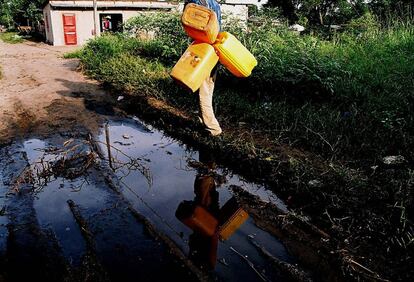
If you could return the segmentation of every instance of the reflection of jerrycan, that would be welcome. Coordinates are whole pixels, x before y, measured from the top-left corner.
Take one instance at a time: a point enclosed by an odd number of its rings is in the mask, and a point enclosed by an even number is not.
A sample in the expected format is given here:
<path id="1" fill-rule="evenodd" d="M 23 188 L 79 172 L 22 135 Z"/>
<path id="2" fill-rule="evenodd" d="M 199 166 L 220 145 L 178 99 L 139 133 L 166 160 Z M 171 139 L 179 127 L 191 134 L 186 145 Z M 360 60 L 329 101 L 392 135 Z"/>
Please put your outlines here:
<path id="1" fill-rule="evenodd" d="M 253 55 L 244 47 L 240 41 L 236 39 L 233 35 L 227 32 L 220 32 L 214 45 L 214 47 L 219 55 L 220 63 L 224 65 L 232 74 L 238 77 L 248 77 L 251 73 L 253 69 L 257 64 L 257 61 Z"/>
<path id="2" fill-rule="evenodd" d="M 214 236 L 216 232 L 218 225 L 218 220 L 210 213 L 206 209 L 199 205 L 194 204 L 194 202 L 187 201 L 183 201 L 177 209 L 176 213 L 176 217 L 187 226 L 196 232 L 209 237 Z"/>
<path id="3" fill-rule="evenodd" d="M 171 71 L 171 75 L 174 79 L 183 84 L 189 88 L 194 92 L 199 89 L 202 83 L 210 74 L 212 70 L 218 61 L 218 57 L 215 52 L 214 48 L 210 45 L 206 43 L 194 43 L 190 45 Z"/>
<path id="4" fill-rule="evenodd" d="M 224 241 L 231 237 L 232 234 L 247 220 L 249 216 L 247 212 L 243 210 L 237 202 L 237 200 L 233 197 L 225 203 L 225 204 L 220 210 L 220 226 L 218 232 L 220 240 Z"/>
<path id="5" fill-rule="evenodd" d="M 183 12 L 181 19 L 184 29 L 188 35 L 195 40 L 211 44 L 215 42 L 219 31 L 219 26 L 218 22 L 217 17 L 214 11 L 202 6 L 192 3 L 188 3 Z"/>

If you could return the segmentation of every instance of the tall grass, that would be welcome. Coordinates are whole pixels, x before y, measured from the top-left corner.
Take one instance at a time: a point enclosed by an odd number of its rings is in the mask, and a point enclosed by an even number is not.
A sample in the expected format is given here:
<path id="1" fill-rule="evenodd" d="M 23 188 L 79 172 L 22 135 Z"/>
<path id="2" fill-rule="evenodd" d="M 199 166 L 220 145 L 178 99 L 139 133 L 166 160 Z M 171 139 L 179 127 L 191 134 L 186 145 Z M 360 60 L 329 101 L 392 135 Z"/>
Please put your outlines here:
<path id="1" fill-rule="evenodd" d="M 346 30 L 328 40 L 312 35 L 298 35 L 287 30 L 286 26 L 276 26 L 269 21 L 264 20 L 262 25 L 245 27 L 230 23 L 223 29 L 230 30 L 257 57 L 259 64 L 250 78 L 238 79 L 222 68 L 219 77 L 215 93 L 217 112 L 221 120 L 226 120 L 230 125 L 236 122 L 246 122 L 254 129 L 268 132 L 276 143 L 285 143 L 316 152 L 333 159 L 350 160 L 374 160 L 388 154 L 400 154 L 413 159 L 414 138 L 409 128 L 414 128 L 413 108 L 414 102 L 414 27 L 412 23 L 395 22 L 383 28 L 370 16 L 350 23 Z M 81 59 L 87 71 L 97 78 L 110 83 L 120 89 L 126 89 L 132 93 L 146 94 L 164 98 L 178 106 L 194 110 L 194 98 L 173 83 L 168 74 L 172 66 L 190 43 L 181 30 L 177 14 L 140 15 L 126 25 L 129 34 L 104 36 L 89 42 L 81 53 Z M 154 38 L 134 38 L 129 35 L 151 30 L 155 31 Z"/>

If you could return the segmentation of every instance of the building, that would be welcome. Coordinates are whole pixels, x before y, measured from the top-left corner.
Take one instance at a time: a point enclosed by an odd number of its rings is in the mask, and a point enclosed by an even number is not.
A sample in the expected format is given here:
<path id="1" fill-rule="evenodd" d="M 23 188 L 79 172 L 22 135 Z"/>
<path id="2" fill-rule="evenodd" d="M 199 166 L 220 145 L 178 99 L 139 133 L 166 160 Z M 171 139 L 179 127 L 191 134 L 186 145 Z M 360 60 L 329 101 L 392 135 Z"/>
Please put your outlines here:
<path id="1" fill-rule="evenodd" d="M 94 37 L 95 27 L 95 22 L 97 27 L 96 36 L 107 31 L 118 31 L 122 29 L 122 24 L 130 18 L 135 16 L 139 13 L 145 11 L 169 11 L 182 9 L 183 4 L 178 1 L 154 0 L 156 1 L 140 0 L 119 1 L 109 0 L 97 0 L 97 14 L 94 20 L 94 1 L 90 0 L 61 0 L 57 1 L 51 0 L 45 2 L 43 7 L 44 25 L 44 30 L 46 41 L 50 44 L 59 46 L 66 45 L 82 45 L 88 40 Z M 227 13 L 241 19 L 247 19 L 247 5 L 254 5 L 260 6 L 265 1 L 261 0 L 221 0 L 223 13 Z"/>

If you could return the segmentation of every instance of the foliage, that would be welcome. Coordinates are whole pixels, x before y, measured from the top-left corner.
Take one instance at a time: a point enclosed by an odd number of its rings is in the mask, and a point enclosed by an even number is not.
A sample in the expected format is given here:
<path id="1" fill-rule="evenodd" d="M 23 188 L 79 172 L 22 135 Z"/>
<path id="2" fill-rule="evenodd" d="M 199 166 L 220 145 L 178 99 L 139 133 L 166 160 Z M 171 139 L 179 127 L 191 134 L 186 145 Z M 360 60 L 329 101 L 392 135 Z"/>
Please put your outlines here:
<path id="1" fill-rule="evenodd" d="M 232 32 L 257 57 L 259 64 L 250 78 L 243 80 L 234 77 L 222 68 L 215 93 L 215 99 L 219 117 L 230 123 L 245 122 L 254 129 L 269 132 L 275 143 L 285 143 L 316 152 L 331 158 L 366 160 L 375 160 L 386 154 L 402 154 L 413 158 L 414 139 L 409 129 L 414 127 L 413 111 L 414 75 L 414 26 L 407 22 L 396 22 L 383 29 L 371 15 L 365 15 L 359 19 L 351 22 L 346 30 L 329 41 L 310 35 L 298 35 L 289 31 L 284 25 L 272 24 L 272 19 L 263 19 L 260 26 L 257 22 L 245 29 L 229 22 L 223 27 Z M 137 39 L 123 35 L 104 36 L 90 42 L 82 52 L 81 59 L 87 71 L 94 76 L 131 93 L 153 95 L 166 99 L 177 106 L 195 110 L 196 104 L 192 95 L 183 95 L 182 90 L 167 77 L 172 64 L 178 58 L 177 54 L 184 49 L 184 41 L 176 45 L 178 50 L 167 52 L 161 47 L 170 43 L 164 35 L 179 32 L 175 29 L 157 33 L 154 39 Z M 158 21 L 156 26 L 163 26 Z"/>
<path id="2" fill-rule="evenodd" d="M 133 36 L 137 36 L 143 39 L 143 44 L 147 46 L 140 51 L 148 50 L 149 52 L 144 55 L 156 58 L 162 58 L 171 63 L 177 60 L 188 46 L 190 41 L 186 36 L 183 30 L 178 13 L 171 13 L 155 12 L 153 13 L 143 13 L 127 21 L 124 27 L 127 33 Z M 153 40 L 147 40 L 145 39 L 152 39 Z"/>
<path id="3" fill-rule="evenodd" d="M 291 23 L 299 21 L 309 23 L 312 25 L 342 24 L 347 23 L 351 20 L 359 17 L 368 12 L 380 17 L 384 18 L 397 15 L 406 17 L 413 12 L 413 2 L 410 0 L 374 0 L 370 1 L 362 0 L 269 0 L 267 6 L 280 8 L 284 16 L 288 18 Z"/>
<path id="4" fill-rule="evenodd" d="M 5 42 L 7 43 L 14 44 L 23 42 L 23 38 L 20 36 L 15 32 L 7 32 L 3 33 L 0 33 L 0 39 Z"/>
<path id="5" fill-rule="evenodd" d="M 72 51 L 64 54 L 63 57 L 66 59 L 68 59 L 81 58 L 82 54 L 82 50 L 81 49 L 77 49 L 79 50 Z"/>
<path id="6" fill-rule="evenodd" d="M 0 25 L 4 25 L 8 27 L 8 28 L 12 28 L 16 25 L 27 25 L 27 20 L 34 22 L 39 21 L 42 17 L 41 7 L 44 1 L 45 0 L 0 0 Z"/>

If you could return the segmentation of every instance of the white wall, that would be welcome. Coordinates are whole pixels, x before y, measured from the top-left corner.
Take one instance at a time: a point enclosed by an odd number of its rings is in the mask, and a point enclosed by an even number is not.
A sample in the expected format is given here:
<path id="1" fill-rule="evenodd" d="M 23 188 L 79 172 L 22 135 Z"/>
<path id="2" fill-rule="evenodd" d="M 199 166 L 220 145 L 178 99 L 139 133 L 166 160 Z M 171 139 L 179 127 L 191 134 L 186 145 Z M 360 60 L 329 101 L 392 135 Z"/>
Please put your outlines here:
<path id="1" fill-rule="evenodd" d="M 44 8 L 44 16 L 49 18 L 49 31 L 46 31 L 47 42 L 58 46 L 65 45 L 63 29 L 63 20 L 62 16 L 64 13 L 69 14 L 75 14 L 76 19 L 77 37 L 78 45 L 82 45 L 86 43 L 87 40 L 93 38 L 93 31 L 94 27 L 93 22 L 93 10 L 71 10 L 68 8 L 65 10 L 52 10 L 49 4 Z M 235 18 L 243 22 L 247 21 L 248 15 L 248 6 L 245 4 L 252 4 L 259 5 L 268 1 L 266 0 L 241 0 L 225 0 L 221 5 L 222 12 L 224 20 L 227 18 Z M 108 10 L 99 10 L 98 14 L 104 13 L 105 14 L 122 14 L 124 23 L 130 18 L 135 16 L 142 11 L 132 10 Z M 179 3 L 177 7 L 178 10 L 182 10 L 183 4 Z"/>
<path id="2" fill-rule="evenodd" d="M 74 14 L 76 18 L 76 22 L 77 38 L 78 45 L 82 45 L 86 43 L 89 39 L 93 38 L 93 32 L 94 28 L 93 19 L 93 11 L 91 10 L 82 11 L 78 10 L 71 10 L 51 10 L 50 22 L 53 24 L 53 34 L 49 37 L 47 37 L 47 41 L 52 44 L 56 46 L 60 46 L 65 45 L 64 35 L 63 30 L 63 14 Z M 140 11 L 127 10 L 123 11 L 119 10 L 105 10 L 103 11 L 98 11 L 98 15 L 103 14 L 122 14 L 124 23 L 130 18 L 136 16 Z M 44 14 L 47 10 L 45 7 Z M 99 25 L 97 28 L 100 29 Z"/>
<path id="3" fill-rule="evenodd" d="M 240 2 L 246 1 L 247 2 L 254 2 L 256 6 L 258 0 L 237 0 L 237 4 L 227 4 L 228 2 L 233 0 L 228 0 L 226 1 L 222 1 L 220 4 L 222 15 L 222 19 L 224 23 L 226 20 L 231 18 L 236 19 L 242 22 L 247 22 L 248 16 L 248 5 L 244 4 L 240 4 Z M 184 3 L 179 3 L 177 7 L 177 11 L 181 13 L 183 11 L 184 7 Z"/>
<path id="4" fill-rule="evenodd" d="M 63 26 L 63 14 L 74 14 L 76 19 L 76 25 L 77 39 L 78 45 L 82 45 L 89 39 L 93 37 L 92 32 L 94 27 L 93 22 L 93 11 L 84 11 L 64 10 L 66 11 L 58 10 L 52 10 L 53 34 L 53 45 L 58 46 L 66 45 L 65 44 Z"/>
<path id="5" fill-rule="evenodd" d="M 45 26 L 45 30 L 46 42 L 52 44 L 53 44 L 52 22 L 51 13 L 51 9 L 49 4 L 44 8 L 43 13 L 44 20 Z"/>
<path id="6" fill-rule="evenodd" d="M 223 17 L 223 22 L 227 19 L 234 19 L 238 20 L 242 22 L 247 22 L 248 16 L 248 6 L 246 5 L 239 5 L 221 4 L 221 9 Z"/>

